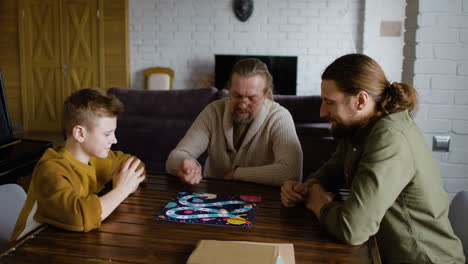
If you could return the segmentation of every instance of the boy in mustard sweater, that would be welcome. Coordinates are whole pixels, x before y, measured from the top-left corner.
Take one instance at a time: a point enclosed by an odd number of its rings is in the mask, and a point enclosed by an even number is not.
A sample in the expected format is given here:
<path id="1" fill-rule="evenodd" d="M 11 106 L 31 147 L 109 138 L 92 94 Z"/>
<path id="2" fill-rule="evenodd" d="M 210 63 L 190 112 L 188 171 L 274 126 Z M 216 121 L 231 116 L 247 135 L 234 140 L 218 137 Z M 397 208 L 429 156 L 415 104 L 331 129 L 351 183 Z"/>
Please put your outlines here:
<path id="1" fill-rule="evenodd" d="M 26 201 L 18 219 L 12 237 L 13 241 L 23 236 L 42 223 L 46 223 L 61 228 L 73 231 L 86 232 L 100 227 L 102 221 L 123 201 L 132 193 L 136 191 L 137 187 L 145 178 L 144 166 L 139 159 L 124 153 L 110 150 L 112 144 L 117 142 L 115 135 L 117 116 L 123 111 L 123 105 L 116 97 L 105 94 L 101 89 L 85 89 L 73 93 L 64 103 L 63 127 L 66 138 L 64 145 L 48 149 L 37 163 L 34 170 Z M 111 180 L 113 185 L 112 190 L 99 198 L 98 194 Z"/>

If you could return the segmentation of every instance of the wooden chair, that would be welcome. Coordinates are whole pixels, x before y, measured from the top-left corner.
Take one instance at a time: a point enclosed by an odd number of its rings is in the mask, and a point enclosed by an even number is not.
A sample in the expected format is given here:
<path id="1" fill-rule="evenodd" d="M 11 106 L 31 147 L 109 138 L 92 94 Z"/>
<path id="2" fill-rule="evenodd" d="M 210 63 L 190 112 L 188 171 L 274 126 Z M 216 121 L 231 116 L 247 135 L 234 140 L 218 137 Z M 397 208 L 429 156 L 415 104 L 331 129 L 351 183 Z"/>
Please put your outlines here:
<path id="1" fill-rule="evenodd" d="M 145 78 L 145 89 L 150 90 L 171 90 L 173 86 L 174 72 L 172 69 L 165 67 L 154 67 L 146 69 L 143 73 Z"/>

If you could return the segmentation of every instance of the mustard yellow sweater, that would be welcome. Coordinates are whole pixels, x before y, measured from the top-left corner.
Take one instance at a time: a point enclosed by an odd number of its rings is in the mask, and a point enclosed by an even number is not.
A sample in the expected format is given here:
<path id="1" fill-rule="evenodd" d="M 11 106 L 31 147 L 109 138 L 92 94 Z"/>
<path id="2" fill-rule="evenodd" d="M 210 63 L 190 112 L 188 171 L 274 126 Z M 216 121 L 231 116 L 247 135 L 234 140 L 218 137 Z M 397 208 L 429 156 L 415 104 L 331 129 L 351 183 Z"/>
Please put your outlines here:
<path id="1" fill-rule="evenodd" d="M 12 237 L 12 241 L 16 240 L 29 232 L 41 223 L 45 223 L 68 230 L 86 232 L 99 227 L 101 223 L 101 208 L 100 201 L 97 195 L 112 178 L 113 171 L 131 156 L 120 152 L 110 151 L 108 157 L 104 159 L 93 157 L 90 161 L 90 165 L 81 162 L 61 146 L 46 151 L 36 165 L 28 192 L 27 198 L 16 224 Z"/>

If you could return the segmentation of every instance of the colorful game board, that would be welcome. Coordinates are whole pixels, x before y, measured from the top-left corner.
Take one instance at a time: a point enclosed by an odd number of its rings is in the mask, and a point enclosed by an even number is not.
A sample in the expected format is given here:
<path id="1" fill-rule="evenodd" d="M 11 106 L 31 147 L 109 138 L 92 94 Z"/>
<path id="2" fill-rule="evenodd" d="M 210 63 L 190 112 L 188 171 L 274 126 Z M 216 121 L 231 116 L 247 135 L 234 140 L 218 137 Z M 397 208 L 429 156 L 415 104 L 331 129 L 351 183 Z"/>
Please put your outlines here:
<path id="1" fill-rule="evenodd" d="M 187 223 L 192 223 L 214 225 L 232 226 L 250 228 L 255 217 L 257 207 L 261 200 L 261 196 L 234 195 L 228 194 L 194 193 L 184 192 L 179 192 L 173 200 L 166 205 L 159 215 L 154 218 L 160 220 Z"/>

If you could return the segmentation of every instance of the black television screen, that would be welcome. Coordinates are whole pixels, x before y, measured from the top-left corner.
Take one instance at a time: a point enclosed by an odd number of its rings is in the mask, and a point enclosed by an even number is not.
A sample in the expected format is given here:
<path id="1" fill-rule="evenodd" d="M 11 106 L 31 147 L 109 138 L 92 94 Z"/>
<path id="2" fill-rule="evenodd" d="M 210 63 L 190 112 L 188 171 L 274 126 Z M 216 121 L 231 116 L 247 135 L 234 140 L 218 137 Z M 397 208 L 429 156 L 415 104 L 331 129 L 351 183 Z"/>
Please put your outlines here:
<path id="1" fill-rule="evenodd" d="M 273 78 L 274 90 L 274 94 L 289 95 L 296 95 L 297 63 L 297 56 L 268 56 L 246 55 L 231 55 L 215 54 L 215 86 L 219 89 L 227 88 L 225 86 L 229 79 L 232 67 L 238 60 L 246 58 L 258 58 L 266 64 Z"/>

